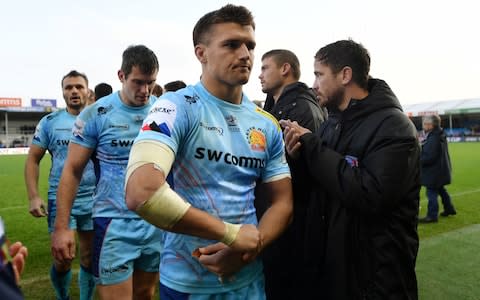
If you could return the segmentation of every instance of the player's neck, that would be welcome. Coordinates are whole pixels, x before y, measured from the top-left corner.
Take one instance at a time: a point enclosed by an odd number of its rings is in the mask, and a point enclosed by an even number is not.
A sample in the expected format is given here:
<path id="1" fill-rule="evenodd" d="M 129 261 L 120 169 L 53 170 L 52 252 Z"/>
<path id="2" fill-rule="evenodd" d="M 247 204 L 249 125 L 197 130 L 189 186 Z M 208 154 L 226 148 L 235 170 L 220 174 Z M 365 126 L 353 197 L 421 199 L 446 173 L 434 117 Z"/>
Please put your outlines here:
<path id="1" fill-rule="evenodd" d="M 243 92 L 242 89 L 243 85 L 232 86 L 224 84 L 220 84 L 217 82 L 210 82 L 212 81 L 202 79 L 202 83 L 209 93 L 218 98 L 230 103 L 235 104 L 240 104 L 242 101 Z"/>
<path id="2" fill-rule="evenodd" d="M 72 115 L 76 116 L 79 115 L 83 107 L 81 108 L 77 108 L 79 109 L 70 107 L 67 106 L 66 108 L 67 112 L 71 114 Z"/>

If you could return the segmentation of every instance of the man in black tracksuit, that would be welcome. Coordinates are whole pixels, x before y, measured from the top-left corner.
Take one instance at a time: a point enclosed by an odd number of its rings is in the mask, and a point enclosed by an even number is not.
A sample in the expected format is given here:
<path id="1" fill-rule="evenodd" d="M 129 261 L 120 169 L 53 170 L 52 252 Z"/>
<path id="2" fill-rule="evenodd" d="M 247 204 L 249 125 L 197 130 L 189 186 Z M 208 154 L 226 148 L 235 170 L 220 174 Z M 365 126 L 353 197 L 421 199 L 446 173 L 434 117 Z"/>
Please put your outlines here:
<path id="1" fill-rule="evenodd" d="M 418 299 L 415 265 L 418 248 L 417 222 L 420 184 L 419 178 L 420 172 L 419 161 L 420 149 L 413 123 L 404 115 L 396 97 L 384 81 L 369 78 L 370 57 L 366 49 L 351 40 L 343 40 L 323 47 L 316 53 L 314 66 L 315 82 L 313 88 L 322 104 L 329 108 L 329 118 L 315 134 L 293 122 L 280 121 L 285 130 L 285 140 L 288 154 L 304 163 L 316 189 L 308 208 L 304 240 L 306 247 L 305 258 L 295 258 L 306 266 L 304 273 L 291 275 L 303 277 L 308 284 L 304 287 L 318 299 Z"/>
<path id="2" fill-rule="evenodd" d="M 294 53 L 288 50 L 277 49 L 269 51 L 263 55 L 261 73 L 259 77 L 262 85 L 262 91 L 268 94 L 264 107 L 265 110 L 273 115 L 277 120 L 288 119 L 296 121 L 302 126 L 316 132 L 326 117 L 326 111 L 320 107 L 312 90 L 299 80 L 300 74 L 300 68 L 298 59 Z M 306 167 L 302 162 L 298 163 L 287 158 L 291 170 L 294 205 L 294 215 L 292 223 L 283 234 L 266 249 L 263 253 L 264 270 L 266 281 L 266 294 L 268 300 L 289 299 L 295 299 L 298 285 L 292 275 L 300 270 L 294 257 L 303 255 L 303 245 L 300 239 L 303 233 L 307 200 L 310 195 L 309 189 L 313 186 L 311 180 L 306 174 Z M 268 205 L 268 201 L 260 189 L 256 189 L 256 200 L 257 213 L 260 217 Z"/>

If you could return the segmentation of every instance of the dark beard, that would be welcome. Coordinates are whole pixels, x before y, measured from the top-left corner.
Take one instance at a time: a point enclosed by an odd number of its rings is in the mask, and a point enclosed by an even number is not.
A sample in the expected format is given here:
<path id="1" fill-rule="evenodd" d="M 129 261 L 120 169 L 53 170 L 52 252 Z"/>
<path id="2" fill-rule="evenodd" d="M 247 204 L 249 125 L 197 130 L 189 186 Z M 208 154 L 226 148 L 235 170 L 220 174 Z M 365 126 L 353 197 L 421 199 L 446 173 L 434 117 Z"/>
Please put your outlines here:
<path id="1" fill-rule="evenodd" d="M 339 107 L 342 103 L 344 99 L 345 94 L 345 90 L 343 87 L 339 87 L 328 99 L 326 105 L 327 109 L 333 111 L 338 111 L 339 109 Z"/>

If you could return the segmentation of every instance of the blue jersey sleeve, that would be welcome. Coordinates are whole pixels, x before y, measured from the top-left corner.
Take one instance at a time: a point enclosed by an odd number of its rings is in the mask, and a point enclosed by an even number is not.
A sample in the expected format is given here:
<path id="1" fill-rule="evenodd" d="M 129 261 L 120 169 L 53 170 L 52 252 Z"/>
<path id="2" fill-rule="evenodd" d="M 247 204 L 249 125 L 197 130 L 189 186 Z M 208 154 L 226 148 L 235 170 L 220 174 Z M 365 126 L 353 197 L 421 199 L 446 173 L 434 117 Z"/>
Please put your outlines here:
<path id="1" fill-rule="evenodd" d="M 179 147 L 182 145 L 181 141 L 186 135 L 190 127 L 188 112 L 188 108 L 183 100 L 181 95 L 170 93 L 164 98 L 163 96 L 156 101 L 150 110 L 142 125 L 140 132 L 135 141 L 146 140 L 153 140 L 161 142 L 167 145 L 176 153 L 179 151 Z"/>
<path id="2" fill-rule="evenodd" d="M 97 144 L 98 138 L 97 120 L 95 117 L 95 105 L 92 105 L 85 108 L 78 116 L 75 121 L 74 125 L 72 129 L 73 136 L 72 137 L 71 142 L 75 143 L 87 148 L 95 148 Z"/>
<path id="3" fill-rule="evenodd" d="M 34 136 L 32 140 L 32 144 L 33 144 L 40 147 L 44 149 L 48 149 L 48 148 L 50 141 L 48 133 L 49 133 L 48 124 L 48 119 L 49 115 L 43 117 L 37 125 L 36 128 Z"/>

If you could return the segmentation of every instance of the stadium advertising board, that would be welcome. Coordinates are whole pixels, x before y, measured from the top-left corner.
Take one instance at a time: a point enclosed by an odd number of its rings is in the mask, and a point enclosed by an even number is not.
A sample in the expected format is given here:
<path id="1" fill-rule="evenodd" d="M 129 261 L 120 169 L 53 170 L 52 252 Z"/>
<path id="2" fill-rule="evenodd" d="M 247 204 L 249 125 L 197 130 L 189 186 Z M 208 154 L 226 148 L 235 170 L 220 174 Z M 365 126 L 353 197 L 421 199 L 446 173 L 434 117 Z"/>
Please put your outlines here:
<path id="1" fill-rule="evenodd" d="M 57 107 L 57 103 L 56 99 L 40 99 L 32 98 L 31 101 L 31 106 L 34 107 Z"/>
<path id="2" fill-rule="evenodd" d="M 21 107 L 22 105 L 22 99 L 20 98 L 16 98 L 0 97 L 0 107 Z"/>

